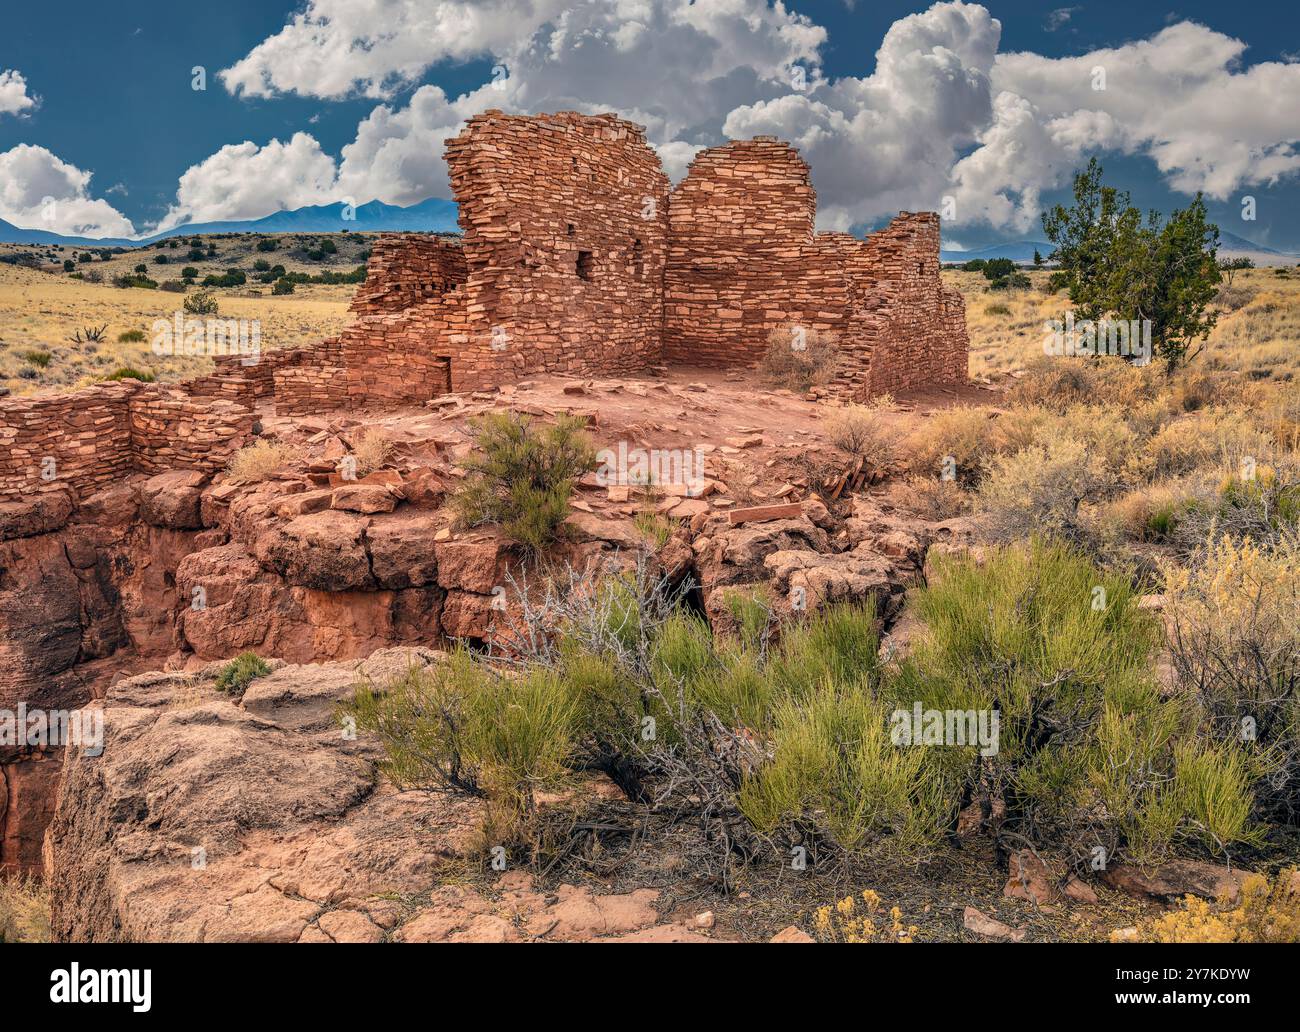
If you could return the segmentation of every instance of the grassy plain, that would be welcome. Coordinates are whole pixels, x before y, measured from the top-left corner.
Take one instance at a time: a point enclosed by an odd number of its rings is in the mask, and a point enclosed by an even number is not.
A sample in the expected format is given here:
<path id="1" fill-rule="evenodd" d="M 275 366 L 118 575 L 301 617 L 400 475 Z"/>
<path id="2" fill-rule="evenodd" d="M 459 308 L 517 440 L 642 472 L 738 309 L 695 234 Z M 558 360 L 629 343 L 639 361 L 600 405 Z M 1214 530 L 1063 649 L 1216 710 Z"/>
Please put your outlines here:
<path id="1" fill-rule="evenodd" d="M 14 395 L 84 386 L 127 366 L 152 374 L 160 381 L 179 380 L 209 371 L 212 363 L 204 357 L 158 356 L 151 351 L 151 328 L 155 319 L 172 319 L 187 294 L 160 289 L 118 288 L 111 281 L 145 264 L 149 278 L 160 284 L 179 280 L 183 267 L 194 267 L 199 285 L 204 277 L 241 269 L 249 279 L 243 287 L 211 288 L 219 301 L 221 317 L 260 321 L 261 347 L 266 350 L 304 345 L 336 333 L 350 321 L 347 310 L 355 285 L 298 284 L 291 295 L 273 295 L 271 285 L 254 281 L 254 263 L 260 260 L 293 273 L 349 272 L 364 261 L 371 239 L 357 235 L 333 234 L 338 250 L 317 261 L 306 256 L 319 237 L 279 237 L 276 251 L 258 252 L 256 235 L 203 237 L 202 258 L 191 258 L 188 239 L 177 246 L 140 248 L 104 257 L 96 250 L 88 263 L 79 260 L 85 249 L 0 245 L 0 257 L 17 254 L 37 263 L 33 267 L 0 263 L 0 386 Z M 98 343 L 84 341 L 86 329 L 106 326 L 104 337 Z M 62 269 L 66 260 L 74 261 L 75 273 L 100 279 L 76 278 Z M 207 253 L 214 242 L 218 254 Z M 83 342 L 71 339 L 80 331 Z"/>

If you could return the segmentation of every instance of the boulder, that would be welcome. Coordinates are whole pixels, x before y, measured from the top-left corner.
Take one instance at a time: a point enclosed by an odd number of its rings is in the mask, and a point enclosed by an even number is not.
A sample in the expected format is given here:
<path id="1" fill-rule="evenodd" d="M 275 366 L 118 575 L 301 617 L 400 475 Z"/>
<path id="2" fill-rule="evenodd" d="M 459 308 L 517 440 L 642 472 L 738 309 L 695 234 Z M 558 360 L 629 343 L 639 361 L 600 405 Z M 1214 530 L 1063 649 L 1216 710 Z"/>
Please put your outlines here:
<path id="1" fill-rule="evenodd" d="M 256 538 L 253 550 L 257 559 L 264 567 L 280 574 L 290 584 L 326 591 L 342 591 L 354 589 L 372 589 L 375 585 L 365 544 L 367 519 L 334 510 L 327 510 L 298 517 L 286 523 L 274 525 Z"/>
<path id="2" fill-rule="evenodd" d="M 202 472 L 187 470 L 174 470 L 152 476 L 139 485 L 139 510 L 141 520 L 153 526 L 171 529 L 197 529 L 204 526 L 201 510 L 201 499 L 208 476 Z"/>
<path id="3" fill-rule="evenodd" d="M 383 753 L 366 735 L 345 736 L 333 718 L 333 709 L 363 675 L 363 663 L 282 667 L 250 686 L 250 712 L 213 688 L 210 671 L 199 674 L 151 674 L 118 682 L 104 699 L 105 749 L 97 759 L 70 748 L 58 808 L 47 838 L 54 938 L 60 941 L 338 941 L 375 938 L 367 923 L 395 922 L 401 915 L 384 911 L 390 900 L 426 896 L 437 889 L 446 860 L 463 855 L 479 815 L 475 803 L 441 793 L 397 792 L 382 785 L 376 766 Z M 386 658 L 419 666 L 430 661 L 430 653 L 414 650 Z"/>
<path id="4" fill-rule="evenodd" d="M 1251 872 L 1236 870 L 1195 860 L 1173 859 L 1153 868 L 1145 868 L 1134 865 L 1120 864 L 1110 866 L 1102 874 L 1102 878 L 1108 885 L 1134 895 L 1165 899 L 1171 899 L 1191 895 L 1211 900 L 1225 899 L 1230 903 L 1236 903 L 1240 897 L 1241 888 L 1246 878 Z"/>
<path id="5" fill-rule="evenodd" d="M 435 536 L 441 528 L 441 522 L 436 514 L 416 511 L 372 520 L 367 531 L 373 574 L 380 588 L 403 588 L 437 583 L 438 564 L 435 548 Z"/>
<path id="6" fill-rule="evenodd" d="M 1025 899 L 1041 905 L 1055 902 L 1060 896 L 1055 879 L 1046 865 L 1036 854 L 1027 849 L 1013 851 L 1009 859 L 1009 877 L 1004 889 L 1004 896 Z"/>
<path id="7" fill-rule="evenodd" d="M 646 538 L 631 520 L 605 519 L 593 513 L 578 511 L 570 514 L 565 523 L 575 541 L 603 541 L 623 549 L 635 551 L 646 547 Z"/>
<path id="8" fill-rule="evenodd" d="M 0 541 L 36 536 L 58 530 L 66 524 L 74 509 L 72 497 L 69 492 L 61 490 L 38 494 L 28 500 L 0 502 Z"/>
<path id="9" fill-rule="evenodd" d="M 445 589 L 489 595 L 494 587 L 503 587 L 506 582 L 506 573 L 515 557 L 515 551 L 512 545 L 500 539 L 456 540 L 437 543 L 434 548 L 437 571 L 437 583 Z"/>
<path id="10" fill-rule="evenodd" d="M 392 512 L 396 506 L 398 498 L 384 485 L 353 483 L 339 486 L 334 488 L 330 504 L 331 509 L 367 514 Z"/>
<path id="11" fill-rule="evenodd" d="M 824 604 L 861 601 L 872 595 L 881 596 L 890 594 L 897 576 L 893 564 L 887 559 L 873 552 L 860 549 L 837 555 L 819 553 L 807 550 L 783 550 L 772 553 L 764 559 L 764 568 L 769 574 L 774 592 L 787 600 L 798 589 L 802 589 L 805 604 L 810 610 Z"/>

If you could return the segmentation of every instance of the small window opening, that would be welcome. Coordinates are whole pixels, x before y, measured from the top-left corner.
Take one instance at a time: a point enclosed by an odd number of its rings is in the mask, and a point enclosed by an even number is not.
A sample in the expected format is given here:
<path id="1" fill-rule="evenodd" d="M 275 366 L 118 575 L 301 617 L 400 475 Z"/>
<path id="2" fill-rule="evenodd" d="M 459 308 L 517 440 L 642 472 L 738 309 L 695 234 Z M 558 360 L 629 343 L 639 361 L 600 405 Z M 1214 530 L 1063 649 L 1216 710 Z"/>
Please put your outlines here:
<path id="1" fill-rule="evenodd" d="M 587 251 L 579 251 L 577 255 L 576 267 L 576 271 L 579 278 L 585 280 L 591 280 L 594 267 L 593 252 Z"/>
<path id="2" fill-rule="evenodd" d="M 634 239 L 632 247 L 632 265 L 634 277 L 638 280 L 642 280 L 644 269 L 643 247 L 641 239 Z"/>
<path id="3" fill-rule="evenodd" d="M 567 224 L 566 231 L 568 236 L 573 236 L 575 232 L 575 225 L 570 223 L 571 224 Z"/>

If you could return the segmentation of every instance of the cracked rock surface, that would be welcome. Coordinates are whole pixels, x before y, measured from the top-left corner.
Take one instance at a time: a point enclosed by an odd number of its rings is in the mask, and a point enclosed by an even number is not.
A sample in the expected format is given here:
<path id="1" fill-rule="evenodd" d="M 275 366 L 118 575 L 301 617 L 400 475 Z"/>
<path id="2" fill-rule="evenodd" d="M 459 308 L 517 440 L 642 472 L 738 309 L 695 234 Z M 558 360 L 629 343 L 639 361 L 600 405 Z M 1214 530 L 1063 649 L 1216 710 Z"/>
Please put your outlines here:
<path id="1" fill-rule="evenodd" d="M 101 756 L 70 748 L 46 845 L 56 940 L 93 942 L 124 941 L 393 942 L 575 940 L 709 941 L 689 928 L 660 921 L 655 889 L 606 896 L 572 884 L 541 892 L 525 872 L 507 872 L 496 886 L 479 891 L 464 884 L 465 854 L 477 831 L 478 806 L 468 799 L 421 791 L 397 791 L 378 774 L 379 748 L 366 734 L 346 738 L 334 713 L 362 679 L 380 683 L 402 671 L 440 661 L 438 652 L 418 647 L 377 651 L 366 660 L 302 666 L 273 661 L 270 675 L 255 679 L 240 699 L 214 690 L 217 663 L 194 673 L 148 673 L 120 680 L 97 705 L 104 709 L 105 736 Z"/>

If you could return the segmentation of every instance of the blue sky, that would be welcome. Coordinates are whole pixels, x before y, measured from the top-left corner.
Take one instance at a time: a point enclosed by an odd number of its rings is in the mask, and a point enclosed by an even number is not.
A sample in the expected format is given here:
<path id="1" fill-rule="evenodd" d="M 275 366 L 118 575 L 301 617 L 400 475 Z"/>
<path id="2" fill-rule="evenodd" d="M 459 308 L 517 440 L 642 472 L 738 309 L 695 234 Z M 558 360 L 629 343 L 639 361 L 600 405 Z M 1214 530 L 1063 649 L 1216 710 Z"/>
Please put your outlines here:
<path id="1" fill-rule="evenodd" d="M 869 229 L 903 208 L 954 206 L 944 236 L 965 247 L 1041 234 L 1035 213 L 1061 196 L 1070 170 L 1099 153 L 1112 180 L 1132 191 L 1138 204 L 1169 210 L 1206 189 L 1212 214 L 1226 230 L 1284 250 L 1300 250 L 1300 8 L 1293 4 L 1183 2 L 1170 10 L 1120 2 L 939 4 L 794 0 L 780 8 L 762 0 L 474 0 L 385 0 L 384 39 L 371 19 L 350 16 L 345 0 L 229 0 L 212 5 L 146 1 L 129 4 L 8 4 L 0 23 L 0 218 L 35 228 L 111 233 L 217 218 L 253 218 L 277 209 L 344 198 L 405 204 L 447 192 L 440 145 L 466 115 L 490 106 L 522 111 L 584 106 L 617 111 L 645 124 L 671 175 L 680 175 L 697 147 L 767 131 L 795 140 L 811 163 L 825 228 Z M 47 196 L 59 200 L 59 225 L 39 224 Z M 1097 61 L 1106 68 L 1106 90 L 1088 80 Z M 191 89 L 195 65 L 206 69 L 207 90 Z M 1255 197 L 1255 221 L 1240 218 L 1245 196 Z M 807 72 L 802 90 L 789 77 L 796 66 Z M 494 66 L 506 80 L 492 93 Z"/>

